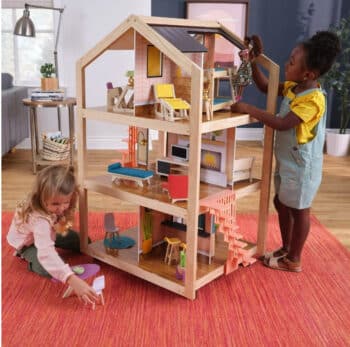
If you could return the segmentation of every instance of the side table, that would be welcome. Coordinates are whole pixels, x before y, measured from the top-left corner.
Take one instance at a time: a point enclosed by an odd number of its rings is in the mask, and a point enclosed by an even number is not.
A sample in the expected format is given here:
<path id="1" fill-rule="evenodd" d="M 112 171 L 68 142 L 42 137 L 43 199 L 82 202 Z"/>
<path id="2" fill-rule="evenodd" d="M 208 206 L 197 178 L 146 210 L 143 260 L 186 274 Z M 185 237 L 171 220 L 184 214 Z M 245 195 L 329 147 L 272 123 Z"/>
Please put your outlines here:
<path id="1" fill-rule="evenodd" d="M 60 101 L 34 101 L 29 98 L 22 100 L 23 104 L 30 108 L 30 123 L 31 143 L 32 157 L 33 173 L 36 174 L 36 169 L 37 165 L 51 165 L 61 163 L 66 163 L 68 160 L 57 161 L 53 161 L 45 160 L 40 156 L 39 147 L 39 140 L 37 118 L 37 108 L 56 108 L 58 109 L 64 107 L 68 107 L 69 125 L 69 136 L 71 143 L 71 147 L 70 156 L 69 160 L 71 165 L 73 165 L 74 159 L 74 107 L 76 104 L 76 98 L 66 98 Z M 60 123 L 59 126 L 60 129 Z"/>

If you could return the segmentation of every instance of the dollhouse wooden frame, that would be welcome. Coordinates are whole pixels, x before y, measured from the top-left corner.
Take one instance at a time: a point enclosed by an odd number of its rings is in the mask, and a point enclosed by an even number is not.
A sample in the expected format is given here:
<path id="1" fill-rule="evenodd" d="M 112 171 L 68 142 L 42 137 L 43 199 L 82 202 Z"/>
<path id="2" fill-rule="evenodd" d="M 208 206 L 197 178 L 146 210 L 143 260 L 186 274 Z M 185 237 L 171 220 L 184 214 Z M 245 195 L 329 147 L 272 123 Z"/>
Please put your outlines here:
<path id="1" fill-rule="evenodd" d="M 235 144 L 236 127 L 255 122 L 248 114 L 232 114 L 229 109 L 214 112 L 209 121 L 203 111 L 203 95 L 204 69 L 211 68 L 215 35 L 221 35 L 241 49 L 245 48 L 243 41 L 218 22 L 155 17 L 147 17 L 131 15 L 114 30 L 77 61 L 77 123 L 78 179 L 81 187 L 79 201 L 80 215 L 81 251 L 95 258 L 190 299 L 195 299 L 197 290 L 225 273 L 225 253 L 215 249 L 217 243 L 225 244 L 220 236 L 215 234 L 212 221 L 208 216 L 209 209 L 200 203 L 222 192 L 234 189 L 234 195 L 239 204 L 239 198 L 256 191 L 260 190 L 260 199 L 256 243 L 249 246 L 249 254 L 254 255 L 264 255 L 268 214 L 272 163 L 273 131 L 269 128 L 265 128 L 261 178 L 236 182 L 232 187 L 236 149 Z M 168 157 L 169 133 L 176 137 L 187 137 L 189 145 L 189 159 L 186 168 L 189 181 L 188 201 L 171 202 L 167 194 L 161 188 L 163 178 L 156 175 L 152 179 L 152 183 L 144 187 L 112 183 L 108 173 L 97 177 L 90 177 L 87 169 L 86 127 L 89 120 L 96 120 L 157 130 L 161 141 L 159 158 Z M 87 107 L 85 69 L 107 50 L 135 50 L 134 97 L 134 109 L 132 114 L 119 111 L 109 111 L 107 105 L 99 107 Z M 136 246 L 129 250 L 120 250 L 118 256 L 114 257 L 106 253 L 103 246 L 103 240 L 88 244 L 88 208 L 87 199 L 89 190 L 95 192 L 133 203 L 139 206 L 139 227 L 129 231 L 136 240 Z M 221 144 L 226 150 L 225 176 L 228 184 L 225 188 L 201 181 L 201 157 L 202 135 L 224 129 L 227 131 L 226 142 Z M 140 96 L 141 90 L 151 91 L 154 83 L 174 83 L 176 94 L 190 103 L 189 118 L 173 122 L 157 118 L 154 112 L 154 100 L 148 100 L 148 106 Z M 164 263 L 165 246 L 163 235 L 171 237 L 179 237 L 186 245 L 186 264 L 184 281 L 175 278 L 175 268 Z M 261 55 L 255 60 L 266 69 L 269 76 L 266 110 L 274 114 L 276 105 L 279 76 L 279 67 L 265 55 Z M 163 65 L 163 76 L 158 79 L 147 79 L 146 66 L 146 45 L 153 45 L 159 49 L 165 59 Z M 150 255 L 142 253 L 141 246 L 144 216 L 148 213 L 152 213 L 153 229 L 153 248 Z M 198 232 L 200 215 L 205 215 L 205 224 L 210 237 L 203 238 Z M 200 261 L 202 247 L 209 258 L 209 263 Z M 173 41 L 171 37 L 174 32 L 181 37 L 180 41 Z M 201 43 L 195 39 L 198 34 L 205 38 Z M 161 230 L 163 234 L 156 236 L 156 229 Z M 152 163 L 148 163 L 148 170 L 152 167 Z"/>

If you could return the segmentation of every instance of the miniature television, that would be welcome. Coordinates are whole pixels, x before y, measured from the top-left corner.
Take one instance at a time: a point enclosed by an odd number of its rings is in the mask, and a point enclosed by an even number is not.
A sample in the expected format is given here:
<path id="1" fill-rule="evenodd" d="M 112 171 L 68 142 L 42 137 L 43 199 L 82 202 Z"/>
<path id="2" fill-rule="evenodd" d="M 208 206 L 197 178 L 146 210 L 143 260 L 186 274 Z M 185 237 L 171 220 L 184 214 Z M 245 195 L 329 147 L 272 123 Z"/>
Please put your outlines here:
<path id="1" fill-rule="evenodd" d="M 187 146 L 175 145 L 171 145 L 171 155 L 173 158 L 182 160 L 187 161 L 189 160 L 189 147 Z"/>

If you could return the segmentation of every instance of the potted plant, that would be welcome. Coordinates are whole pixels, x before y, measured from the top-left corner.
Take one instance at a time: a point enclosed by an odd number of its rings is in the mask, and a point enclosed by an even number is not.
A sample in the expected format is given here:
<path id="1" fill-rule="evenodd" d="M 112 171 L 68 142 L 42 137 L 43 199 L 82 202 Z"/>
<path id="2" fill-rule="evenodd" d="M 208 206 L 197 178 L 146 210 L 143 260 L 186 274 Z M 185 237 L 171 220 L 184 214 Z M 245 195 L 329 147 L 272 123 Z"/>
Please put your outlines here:
<path id="1" fill-rule="evenodd" d="M 128 77 L 128 86 L 132 87 L 133 89 L 134 85 L 134 71 L 132 70 L 128 70 L 126 73 L 126 77 Z"/>
<path id="2" fill-rule="evenodd" d="M 323 77 L 323 84 L 325 88 L 333 91 L 339 102 L 340 120 L 340 126 L 339 131 L 328 131 L 326 135 L 327 153 L 331 155 L 342 156 L 349 154 L 350 144 L 350 133 L 347 129 L 350 121 L 350 17 L 339 20 L 339 25 L 330 28 L 339 38 L 341 42 L 341 46 L 342 50 L 329 72 Z"/>
<path id="3" fill-rule="evenodd" d="M 56 73 L 54 65 L 47 62 L 40 67 L 40 73 L 42 74 L 41 83 L 41 90 L 46 91 L 53 91 L 58 89 L 58 80 L 56 77 L 52 77 L 52 75 Z"/>
<path id="4" fill-rule="evenodd" d="M 152 241 L 153 243 L 152 236 L 152 213 L 150 210 L 146 209 L 145 210 L 143 218 L 143 233 L 142 250 L 143 254 L 145 254 L 149 253 L 152 249 Z"/>

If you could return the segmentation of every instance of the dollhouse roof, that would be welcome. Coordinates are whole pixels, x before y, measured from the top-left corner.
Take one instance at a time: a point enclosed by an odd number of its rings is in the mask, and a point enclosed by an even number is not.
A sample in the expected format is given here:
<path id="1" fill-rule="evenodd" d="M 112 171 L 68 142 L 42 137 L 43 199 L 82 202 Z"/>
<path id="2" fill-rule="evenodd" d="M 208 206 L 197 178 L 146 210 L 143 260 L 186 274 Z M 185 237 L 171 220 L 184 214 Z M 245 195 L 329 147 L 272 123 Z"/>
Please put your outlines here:
<path id="1" fill-rule="evenodd" d="M 244 47 L 243 41 L 222 24 L 214 21 L 206 21 L 157 17 L 148 17 L 131 15 L 115 29 L 82 57 L 78 62 L 78 67 L 84 68 L 90 64 L 102 54 L 106 50 L 134 50 L 134 41 L 133 36 L 135 31 L 160 50 L 164 54 L 177 63 L 182 68 L 190 74 L 192 68 L 199 68 L 195 63 L 184 54 L 188 52 L 206 52 L 207 50 L 204 46 L 194 39 L 193 34 L 200 33 L 215 33 L 221 35 L 240 48 Z"/>
<path id="2" fill-rule="evenodd" d="M 171 43 L 183 53 L 196 52 L 208 52 L 207 48 L 192 37 L 188 28 L 169 26 L 151 26 L 155 30 L 167 40 Z"/>
<path id="3" fill-rule="evenodd" d="M 218 34 L 222 36 L 230 42 L 235 45 L 242 49 L 245 47 L 235 38 L 229 35 L 223 30 L 219 28 L 209 28 L 187 27 L 165 26 L 151 25 L 155 30 L 176 47 L 183 53 L 192 52 L 208 52 L 207 48 L 199 43 L 192 35 L 197 34 L 202 34 L 207 33 Z"/>

